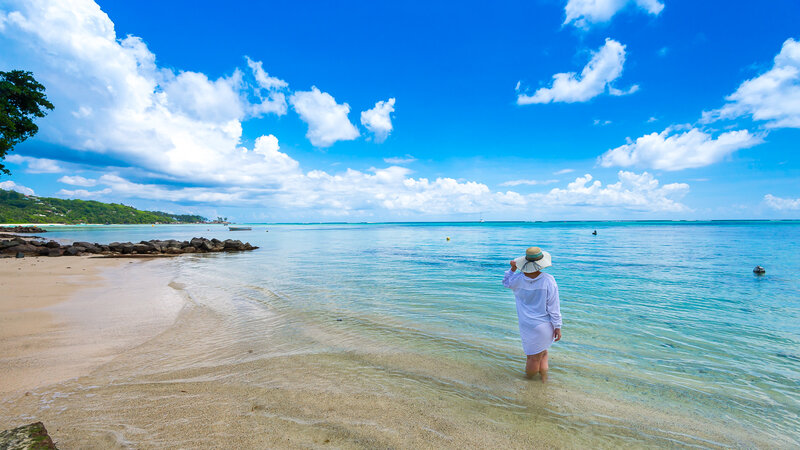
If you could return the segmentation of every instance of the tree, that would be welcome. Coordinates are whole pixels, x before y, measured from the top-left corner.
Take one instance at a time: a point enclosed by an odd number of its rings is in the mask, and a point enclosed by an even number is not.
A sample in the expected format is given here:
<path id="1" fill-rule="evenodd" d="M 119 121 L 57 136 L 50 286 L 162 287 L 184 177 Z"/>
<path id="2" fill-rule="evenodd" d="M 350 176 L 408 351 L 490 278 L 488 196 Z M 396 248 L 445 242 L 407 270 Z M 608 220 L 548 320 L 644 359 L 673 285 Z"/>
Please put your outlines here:
<path id="1" fill-rule="evenodd" d="M 0 161 L 4 159 L 7 153 L 13 150 L 14 146 L 35 135 L 38 131 L 38 127 L 33 121 L 34 116 L 40 118 L 46 115 L 46 110 L 51 110 L 55 107 L 48 101 L 44 92 L 46 88 L 36 81 L 30 71 L 14 70 L 9 72 L 0 71 Z M 0 163 L 0 173 L 10 174 L 1 161 Z"/>

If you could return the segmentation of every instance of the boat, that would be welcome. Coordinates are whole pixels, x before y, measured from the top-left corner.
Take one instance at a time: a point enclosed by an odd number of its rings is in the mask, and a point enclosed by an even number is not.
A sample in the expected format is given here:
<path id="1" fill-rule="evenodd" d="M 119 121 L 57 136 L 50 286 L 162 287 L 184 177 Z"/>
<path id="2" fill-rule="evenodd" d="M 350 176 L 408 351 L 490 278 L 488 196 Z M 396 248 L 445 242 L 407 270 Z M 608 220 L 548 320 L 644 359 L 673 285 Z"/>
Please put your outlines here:
<path id="1" fill-rule="evenodd" d="M 230 226 L 229 229 L 229 231 L 248 231 L 252 229 L 251 227 L 234 227 Z"/>

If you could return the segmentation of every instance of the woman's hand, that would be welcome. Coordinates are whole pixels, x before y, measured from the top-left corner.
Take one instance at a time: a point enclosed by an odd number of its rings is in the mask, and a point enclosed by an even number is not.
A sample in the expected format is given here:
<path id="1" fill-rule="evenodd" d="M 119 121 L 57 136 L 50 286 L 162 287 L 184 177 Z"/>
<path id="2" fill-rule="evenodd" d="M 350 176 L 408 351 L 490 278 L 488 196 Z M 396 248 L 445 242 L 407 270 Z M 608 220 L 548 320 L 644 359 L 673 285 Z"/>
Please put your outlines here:
<path id="1" fill-rule="evenodd" d="M 516 263 L 513 259 L 512 261 L 511 259 L 510 264 L 512 272 L 516 271 L 517 269 Z"/>
<path id="2" fill-rule="evenodd" d="M 554 341 L 559 341 L 561 338 L 562 337 L 560 328 L 555 328 L 553 338 L 554 336 Z"/>

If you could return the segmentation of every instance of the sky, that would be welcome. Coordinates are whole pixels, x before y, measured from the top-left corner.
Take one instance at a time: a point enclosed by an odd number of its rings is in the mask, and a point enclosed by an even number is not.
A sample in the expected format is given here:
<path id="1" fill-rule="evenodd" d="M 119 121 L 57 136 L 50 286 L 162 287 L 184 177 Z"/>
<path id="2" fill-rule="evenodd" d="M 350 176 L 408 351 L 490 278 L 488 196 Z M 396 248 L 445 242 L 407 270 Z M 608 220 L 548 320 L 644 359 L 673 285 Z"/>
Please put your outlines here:
<path id="1" fill-rule="evenodd" d="M 41 131 L 5 158 L 12 176 L 0 176 L 0 187 L 35 195 L 117 202 L 143 209 L 226 217 L 241 222 L 271 222 L 495 220 L 800 219 L 800 1 L 532 0 L 521 2 L 259 2 L 32 0 L 0 0 L 0 70 L 28 70 L 43 84 L 55 109 L 37 123 Z"/>

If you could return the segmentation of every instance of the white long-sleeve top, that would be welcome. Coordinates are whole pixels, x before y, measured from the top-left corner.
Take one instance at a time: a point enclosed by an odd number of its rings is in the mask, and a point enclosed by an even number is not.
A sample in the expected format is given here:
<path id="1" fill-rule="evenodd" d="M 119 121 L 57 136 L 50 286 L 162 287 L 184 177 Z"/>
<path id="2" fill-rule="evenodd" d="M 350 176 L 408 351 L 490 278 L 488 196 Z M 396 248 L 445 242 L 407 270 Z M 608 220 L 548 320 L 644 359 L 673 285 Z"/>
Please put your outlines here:
<path id="1" fill-rule="evenodd" d="M 511 288 L 515 295 L 518 316 L 521 328 L 526 325 L 532 327 L 549 321 L 556 328 L 561 328 L 562 324 L 558 286 L 553 276 L 547 273 L 542 273 L 535 278 L 526 277 L 521 271 L 516 273 L 508 269 L 505 274 L 503 282 L 504 287 Z"/>

